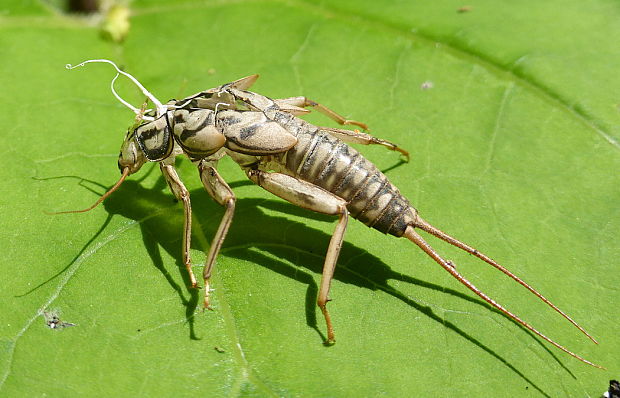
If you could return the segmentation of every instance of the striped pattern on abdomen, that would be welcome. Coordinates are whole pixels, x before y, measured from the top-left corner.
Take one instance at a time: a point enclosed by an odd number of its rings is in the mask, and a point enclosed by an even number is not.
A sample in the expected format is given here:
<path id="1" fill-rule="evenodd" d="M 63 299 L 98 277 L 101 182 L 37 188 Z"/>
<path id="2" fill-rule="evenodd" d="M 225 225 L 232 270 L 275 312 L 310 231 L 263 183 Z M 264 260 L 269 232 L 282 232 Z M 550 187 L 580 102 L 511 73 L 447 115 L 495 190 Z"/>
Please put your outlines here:
<path id="1" fill-rule="evenodd" d="M 382 232 L 401 237 L 407 226 L 415 221 L 417 212 L 380 170 L 357 151 L 341 141 L 318 129 L 303 130 L 297 134 L 298 143 L 286 153 L 285 162 L 287 171 L 294 176 L 318 186 L 348 201 L 347 207 L 351 216 Z"/>

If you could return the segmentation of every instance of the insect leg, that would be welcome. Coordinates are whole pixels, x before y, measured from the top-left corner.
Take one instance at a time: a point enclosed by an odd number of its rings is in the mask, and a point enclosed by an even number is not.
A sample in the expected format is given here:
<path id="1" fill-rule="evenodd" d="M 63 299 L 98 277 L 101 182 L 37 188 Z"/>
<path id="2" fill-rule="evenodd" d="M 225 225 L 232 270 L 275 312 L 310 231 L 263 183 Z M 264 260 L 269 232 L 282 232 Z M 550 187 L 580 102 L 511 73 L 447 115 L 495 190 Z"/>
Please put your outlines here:
<path id="1" fill-rule="evenodd" d="M 321 104 L 311 100 L 303 96 L 296 97 L 293 97 L 273 100 L 276 104 L 283 107 L 285 111 L 287 106 L 302 107 L 300 108 L 312 107 L 321 113 L 342 125 L 354 125 L 358 126 L 364 130 L 368 130 L 368 126 L 364 123 L 347 119 L 329 108 L 328 108 Z"/>
<path id="2" fill-rule="evenodd" d="M 198 287 L 196 278 L 192 270 L 190 250 L 191 242 L 191 205 L 189 192 L 180 179 L 173 165 L 168 165 L 161 162 L 160 167 L 162 173 L 175 197 L 183 203 L 184 211 L 183 255 L 184 263 L 190 278 L 191 287 L 194 288 Z"/>
<path id="3" fill-rule="evenodd" d="M 335 337 L 330 315 L 325 306 L 329 300 L 328 295 L 335 268 L 342 244 L 348 220 L 348 213 L 345 200 L 311 183 L 280 173 L 269 173 L 258 170 L 246 170 L 248 177 L 259 186 L 281 198 L 295 205 L 320 213 L 340 216 L 329 244 L 324 264 L 317 303 L 323 314 L 327 327 L 327 343 L 335 343 Z"/>
<path id="4" fill-rule="evenodd" d="M 209 309 L 210 305 L 210 279 L 217 256 L 229 229 L 234 214 L 236 198 L 232 190 L 218 173 L 213 164 L 207 161 L 202 161 L 199 165 L 200 178 L 205 188 L 209 194 L 216 202 L 225 207 L 225 212 L 214 237 L 206 259 L 203 275 L 205 286 L 205 292 L 204 307 Z"/>
<path id="5" fill-rule="evenodd" d="M 382 145 L 390 150 L 400 152 L 405 158 L 407 162 L 410 160 L 409 152 L 399 147 L 395 144 L 389 141 L 378 138 L 366 133 L 355 130 L 350 130 L 326 127 L 320 127 L 320 130 L 325 132 L 347 143 L 356 143 L 364 145 Z"/>

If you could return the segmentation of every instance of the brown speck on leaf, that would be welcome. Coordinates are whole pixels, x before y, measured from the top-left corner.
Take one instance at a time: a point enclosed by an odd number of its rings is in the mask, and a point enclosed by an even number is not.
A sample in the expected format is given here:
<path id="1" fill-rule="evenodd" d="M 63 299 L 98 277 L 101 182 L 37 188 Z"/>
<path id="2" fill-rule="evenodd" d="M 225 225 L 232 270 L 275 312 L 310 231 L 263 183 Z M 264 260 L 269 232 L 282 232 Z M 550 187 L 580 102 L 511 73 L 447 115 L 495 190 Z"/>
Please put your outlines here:
<path id="1" fill-rule="evenodd" d="M 458 13 L 463 13 L 470 12 L 472 10 L 472 6 L 464 5 L 466 6 L 459 7 L 457 10 Z"/>
<path id="2" fill-rule="evenodd" d="M 68 8 L 69 12 L 76 13 L 93 13 L 99 10 L 99 0 L 68 0 Z"/>

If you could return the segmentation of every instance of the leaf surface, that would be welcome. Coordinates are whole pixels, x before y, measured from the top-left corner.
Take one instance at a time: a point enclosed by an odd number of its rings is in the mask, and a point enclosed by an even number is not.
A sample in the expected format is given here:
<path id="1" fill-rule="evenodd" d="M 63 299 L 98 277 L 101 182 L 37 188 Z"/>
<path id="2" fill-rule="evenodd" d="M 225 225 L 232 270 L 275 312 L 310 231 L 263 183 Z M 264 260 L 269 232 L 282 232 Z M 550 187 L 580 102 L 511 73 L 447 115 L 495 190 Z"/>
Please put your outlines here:
<path id="1" fill-rule="evenodd" d="M 5 2 L 0 8 L 0 102 L 4 111 L 0 123 L 2 195 L 0 322 L 0 395 L 7 396 L 191 396 L 454 396 L 600 396 L 620 373 L 617 313 L 619 298 L 620 153 L 619 6 L 611 1 L 473 2 L 464 10 L 459 2 L 285 1 L 168 1 L 160 3 L 133 1 L 130 33 L 122 45 L 104 41 L 92 19 L 67 15 L 43 2 Z M 229 158 L 219 168 L 238 196 L 235 219 L 213 275 L 214 311 L 201 311 L 202 292 L 189 289 L 181 253 L 183 208 L 174 202 L 155 164 L 146 166 L 101 206 L 90 213 L 50 216 L 43 212 L 86 208 L 117 179 L 116 154 L 133 116 L 109 94 L 113 69 L 103 64 L 67 71 L 64 66 L 92 58 L 114 59 L 164 102 L 255 73 L 262 75 L 252 90 L 276 98 L 305 95 L 348 117 L 366 122 L 374 134 L 410 150 L 412 162 L 400 165 L 398 155 L 383 148 L 361 148 L 431 223 L 493 257 L 525 279 L 573 317 L 601 342 L 597 347 L 521 287 L 474 258 L 429 237 L 429 241 L 476 285 L 554 340 L 609 370 L 602 371 L 586 366 L 546 344 L 482 302 L 407 240 L 382 235 L 357 222 L 350 222 L 332 286 L 330 308 L 338 344 L 323 347 L 324 322 L 315 304 L 323 261 L 335 220 L 293 207 L 252 185 Z M 180 159 L 179 170 L 194 200 L 193 259 L 197 276 L 223 211 L 204 191 L 192 163 Z M 62 320 L 77 325 L 54 331 L 46 326 L 43 311 L 57 311 Z M 138 107 L 144 98 L 124 80 L 117 84 L 122 95 Z M 315 124 L 335 126 L 321 114 L 306 118 Z"/>

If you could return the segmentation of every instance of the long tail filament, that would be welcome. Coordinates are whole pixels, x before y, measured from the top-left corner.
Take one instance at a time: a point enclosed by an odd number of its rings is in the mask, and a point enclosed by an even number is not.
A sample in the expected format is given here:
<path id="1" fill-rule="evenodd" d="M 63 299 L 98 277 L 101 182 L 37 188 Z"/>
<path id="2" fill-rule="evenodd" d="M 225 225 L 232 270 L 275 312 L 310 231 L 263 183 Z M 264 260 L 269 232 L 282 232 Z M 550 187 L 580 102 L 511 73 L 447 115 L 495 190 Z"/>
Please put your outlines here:
<path id="1" fill-rule="evenodd" d="M 450 236 L 430 224 L 419 217 L 415 224 L 407 228 L 404 235 L 406 237 L 418 246 L 461 283 L 492 306 L 540 337 L 559 349 L 583 362 L 596 368 L 605 369 L 605 368 L 589 361 L 570 351 L 546 336 L 537 330 L 532 326 L 515 315 L 481 291 L 458 272 L 452 263 L 445 260 L 417 233 L 415 232 L 414 228 L 418 228 L 435 236 L 481 259 L 499 270 L 513 279 L 526 288 L 569 321 L 595 343 L 599 344 L 595 339 L 565 313 L 525 282 L 508 270 L 477 250 Z"/>

